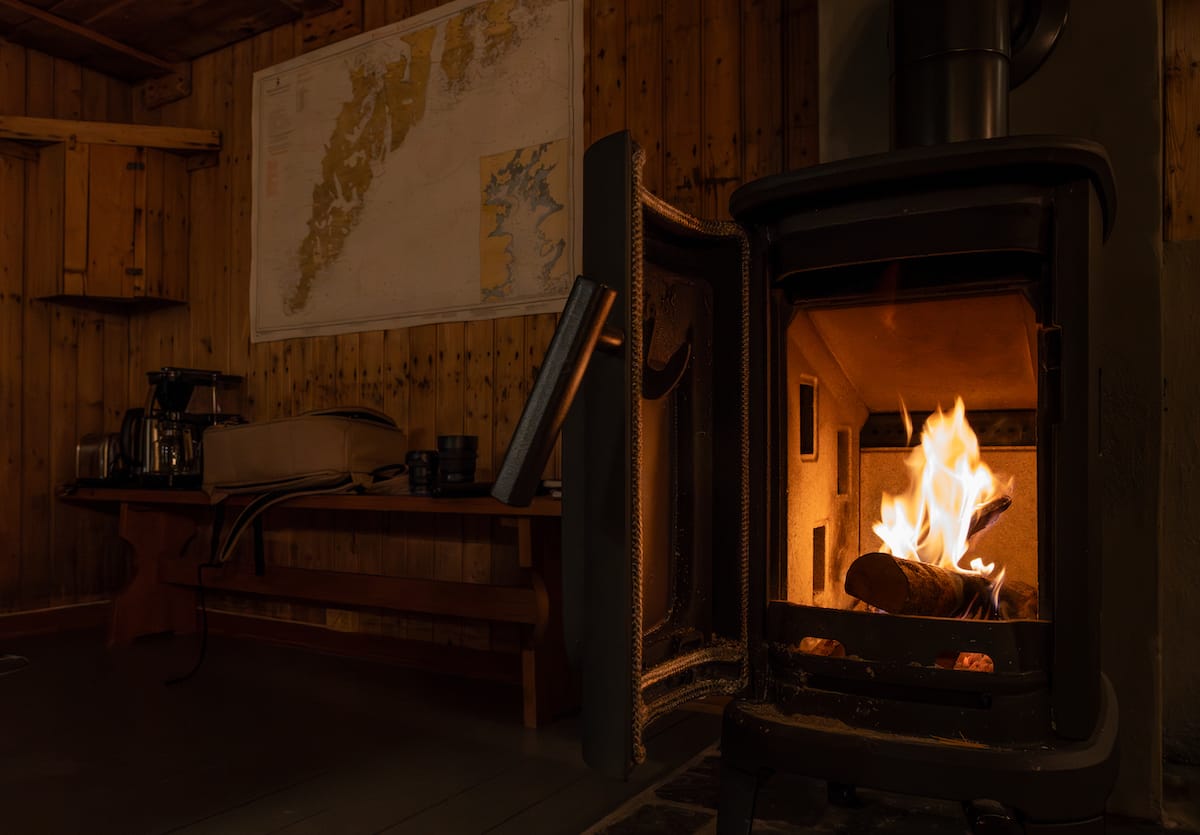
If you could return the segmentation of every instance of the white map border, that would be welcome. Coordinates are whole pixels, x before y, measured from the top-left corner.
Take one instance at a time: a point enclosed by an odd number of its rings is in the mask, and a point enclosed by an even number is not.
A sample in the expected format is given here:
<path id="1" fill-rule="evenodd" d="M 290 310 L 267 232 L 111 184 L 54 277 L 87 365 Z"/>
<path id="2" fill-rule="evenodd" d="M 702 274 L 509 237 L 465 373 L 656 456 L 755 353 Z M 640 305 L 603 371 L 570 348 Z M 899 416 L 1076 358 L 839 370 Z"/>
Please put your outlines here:
<path id="1" fill-rule="evenodd" d="M 254 74 L 251 119 L 252 138 L 251 211 L 251 251 L 249 288 L 250 340 L 252 344 L 290 339 L 404 328 L 444 322 L 483 320 L 561 311 L 570 287 L 561 294 L 533 300 L 526 298 L 510 302 L 496 301 L 411 312 L 393 311 L 348 320 L 268 327 L 260 326 L 258 310 L 258 222 L 259 184 L 263 173 L 259 167 L 265 156 L 261 151 L 260 121 L 265 115 L 260 106 L 260 90 L 274 77 L 339 56 L 374 40 L 437 23 L 486 0 L 457 0 L 258 71 Z M 568 104 L 570 112 L 568 203 L 571 233 L 567 242 L 567 256 L 571 279 L 580 273 L 582 266 L 582 180 L 584 141 L 583 112 L 584 37 L 583 26 L 583 0 L 564 0 L 567 6 L 570 32 L 568 64 L 572 94 Z"/>

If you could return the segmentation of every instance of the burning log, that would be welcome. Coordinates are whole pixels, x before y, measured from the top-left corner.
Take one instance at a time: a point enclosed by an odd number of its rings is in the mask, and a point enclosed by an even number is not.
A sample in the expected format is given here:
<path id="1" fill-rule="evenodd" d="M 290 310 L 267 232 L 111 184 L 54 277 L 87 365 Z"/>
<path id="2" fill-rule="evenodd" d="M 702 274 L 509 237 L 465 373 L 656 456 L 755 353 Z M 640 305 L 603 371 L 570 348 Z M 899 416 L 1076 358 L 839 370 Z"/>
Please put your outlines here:
<path id="1" fill-rule="evenodd" d="M 1003 582 L 999 589 L 997 605 L 993 605 L 993 583 L 982 575 L 961 573 L 916 560 L 908 560 L 877 552 L 861 555 L 851 566 L 844 581 L 846 592 L 871 606 L 895 614 L 941 617 L 961 617 L 974 610 L 983 612 L 985 617 L 1012 619 L 1036 617 L 1037 593 L 1033 587 L 1019 582 Z"/>
<path id="2" fill-rule="evenodd" d="M 851 565 L 845 580 L 845 592 L 873 606 L 893 614 L 913 614 L 930 616 L 953 617 L 963 609 L 965 590 L 961 575 L 921 561 L 900 559 L 888 554 L 873 552 L 861 556 Z"/>
<path id="3" fill-rule="evenodd" d="M 1012 506 L 1012 499 L 1008 496 L 1001 496 L 977 507 L 972 517 L 967 536 L 968 541 L 990 529 L 998 520 L 1001 514 Z"/>
<path id="4" fill-rule="evenodd" d="M 1038 612 L 1038 594 L 1036 588 L 1025 583 L 1005 580 L 1002 584 L 999 592 L 997 614 L 1002 619 L 1036 619 Z"/>
<path id="5" fill-rule="evenodd" d="M 940 655 L 935 662 L 938 667 L 945 669 L 990 673 L 994 672 L 994 662 L 991 656 L 984 653 L 972 652 L 951 652 Z"/>
<path id="6" fill-rule="evenodd" d="M 841 642 L 835 639 L 811 637 L 804 637 L 798 647 L 799 651 L 806 654 L 828 657 L 845 657 L 846 653 L 845 649 Z"/>

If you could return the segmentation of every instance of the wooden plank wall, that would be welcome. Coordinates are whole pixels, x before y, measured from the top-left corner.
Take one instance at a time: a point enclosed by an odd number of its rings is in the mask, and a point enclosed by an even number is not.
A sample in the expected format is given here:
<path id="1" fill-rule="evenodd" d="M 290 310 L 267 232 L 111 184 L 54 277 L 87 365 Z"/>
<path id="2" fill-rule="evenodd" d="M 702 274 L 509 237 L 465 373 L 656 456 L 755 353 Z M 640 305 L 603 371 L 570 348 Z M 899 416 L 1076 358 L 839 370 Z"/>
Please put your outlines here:
<path id="1" fill-rule="evenodd" d="M 497 469 L 557 319 L 550 314 L 250 345 L 248 319 L 251 161 L 250 104 L 253 71 L 337 40 L 437 6 L 436 0 L 348 0 L 338 12 L 278 28 L 194 61 L 192 96 L 154 112 L 133 108 L 135 121 L 220 129 L 225 137 L 218 166 L 191 174 L 190 305 L 131 318 L 128 325 L 128 360 L 103 387 L 122 386 L 130 403 L 141 401 L 145 370 L 168 364 L 222 369 L 247 376 L 250 412 L 260 420 L 354 400 L 386 410 L 407 430 L 412 448 L 433 447 L 437 433 L 466 432 L 480 435 L 480 476 L 486 478 Z M 816 161 L 816 1 L 808 0 L 594 0 L 585 7 L 585 131 L 588 142 L 627 126 L 649 154 L 645 179 L 652 191 L 704 217 L 727 217 L 728 195 L 743 181 Z M 462 580 L 512 580 L 517 574 L 514 531 L 473 520 L 414 518 L 283 517 L 276 518 L 268 545 L 273 561 Z M 479 624 L 412 618 L 399 619 L 224 598 L 217 605 L 357 629 L 492 648 L 516 648 L 516 633 Z M 557 457 L 547 469 L 558 474 Z"/>
<path id="2" fill-rule="evenodd" d="M 1200 376 L 1196 371 L 1197 334 L 1200 330 L 1200 193 L 1200 4 L 1192 0 L 1165 0 L 1163 5 L 1164 53 L 1163 137 L 1164 197 L 1164 262 L 1161 282 L 1163 403 L 1163 453 L 1160 573 L 1162 631 L 1163 745 L 1169 761 L 1200 763 L 1200 669 L 1190 637 L 1200 632 L 1200 613 L 1194 603 L 1200 594 L 1200 565 L 1195 558 L 1197 531 L 1193 498 L 1200 489 L 1200 442 L 1195 425 L 1200 406 Z"/>
<path id="3" fill-rule="evenodd" d="M 116 431 L 128 402 L 129 318 L 69 308 L 37 300 L 36 290 L 59 264 L 61 245 L 44 240 L 44 226 L 36 221 L 61 207 L 62 182 L 39 176 L 35 162 L 0 156 L 0 611 L 34 608 L 106 598 L 121 577 L 123 562 L 113 520 L 104 514 L 61 505 L 52 500 L 53 485 L 72 479 L 75 442 L 83 434 Z M 131 119 L 131 92 L 128 86 L 64 60 L 0 41 L 0 114 L 124 121 Z"/>
<path id="4" fill-rule="evenodd" d="M 1163 8 L 1164 20 L 1164 241 L 1200 240 L 1200 165 L 1194 164 L 1200 156 L 1200 31 L 1200 4 L 1189 0 L 1167 0 Z"/>

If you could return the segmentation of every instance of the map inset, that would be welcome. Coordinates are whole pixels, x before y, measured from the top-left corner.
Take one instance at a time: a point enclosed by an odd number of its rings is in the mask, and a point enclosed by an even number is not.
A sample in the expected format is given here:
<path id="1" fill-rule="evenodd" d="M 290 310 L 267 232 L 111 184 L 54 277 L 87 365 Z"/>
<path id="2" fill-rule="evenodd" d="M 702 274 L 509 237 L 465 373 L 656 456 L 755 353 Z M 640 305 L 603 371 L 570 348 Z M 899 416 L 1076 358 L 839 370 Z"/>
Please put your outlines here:
<path id="1" fill-rule="evenodd" d="M 566 202 L 569 198 L 568 140 L 563 140 L 484 157 L 480 160 L 481 188 L 480 290 L 483 302 L 506 299 L 516 295 L 560 295 L 569 291 L 571 271 L 565 257 L 569 232 Z"/>
<path id="2" fill-rule="evenodd" d="M 576 127 L 577 0 L 486 0 L 450 5 L 258 73 L 255 78 L 255 231 L 252 288 L 256 340 L 348 331 L 453 318 L 476 318 L 560 309 L 574 271 L 575 190 L 572 180 Z"/>

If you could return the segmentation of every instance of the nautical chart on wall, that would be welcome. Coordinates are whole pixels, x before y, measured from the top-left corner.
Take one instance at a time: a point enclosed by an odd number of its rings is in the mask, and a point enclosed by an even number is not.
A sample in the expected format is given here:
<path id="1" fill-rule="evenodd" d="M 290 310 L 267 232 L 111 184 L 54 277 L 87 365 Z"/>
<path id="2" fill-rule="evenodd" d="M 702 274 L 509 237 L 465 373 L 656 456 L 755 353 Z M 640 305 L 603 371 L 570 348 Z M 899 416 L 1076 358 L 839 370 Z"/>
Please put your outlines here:
<path id="1" fill-rule="evenodd" d="M 464 319 L 477 319 L 560 310 L 578 265 L 582 68 L 580 0 L 467 0 L 456 2 L 255 73 L 251 299 L 254 342 Z"/>

